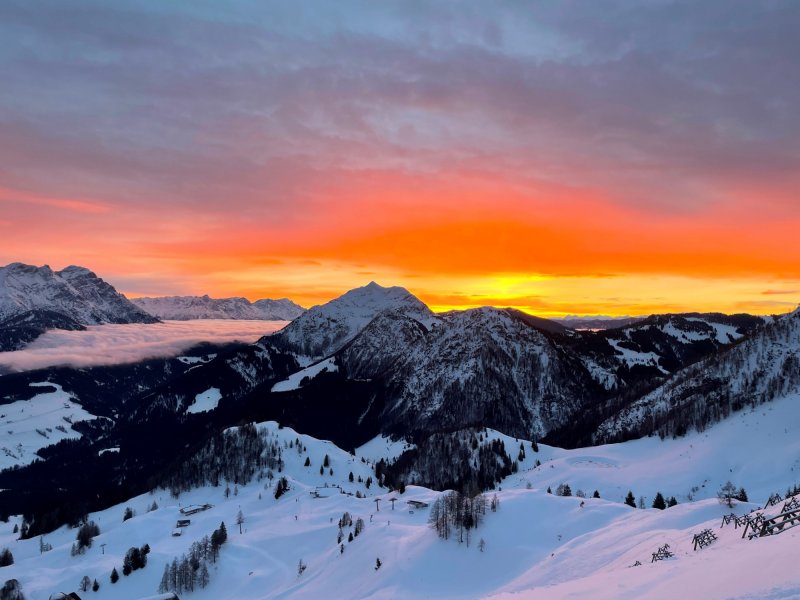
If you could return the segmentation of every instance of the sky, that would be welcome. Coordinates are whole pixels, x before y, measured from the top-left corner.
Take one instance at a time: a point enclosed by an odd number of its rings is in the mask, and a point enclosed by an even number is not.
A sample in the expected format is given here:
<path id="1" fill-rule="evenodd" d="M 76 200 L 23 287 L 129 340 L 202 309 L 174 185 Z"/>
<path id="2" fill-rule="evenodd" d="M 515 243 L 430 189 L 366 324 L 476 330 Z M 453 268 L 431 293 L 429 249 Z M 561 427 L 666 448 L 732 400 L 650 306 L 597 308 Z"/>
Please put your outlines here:
<path id="1" fill-rule="evenodd" d="M 130 296 L 186 294 L 290 298 L 308 307 L 370 282 L 405 286 L 436 310 L 486 305 L 513 306 L 539 315 L 588 314 L 632 315 L 689 310 L 767 313 L 787 312 L 800 303 L 800 76 L 800 5 L 792 1 L 694 0 L 499 2 L 252 1 L 5 1 L 0 12 L 0 262 L 86 266 Z"/>

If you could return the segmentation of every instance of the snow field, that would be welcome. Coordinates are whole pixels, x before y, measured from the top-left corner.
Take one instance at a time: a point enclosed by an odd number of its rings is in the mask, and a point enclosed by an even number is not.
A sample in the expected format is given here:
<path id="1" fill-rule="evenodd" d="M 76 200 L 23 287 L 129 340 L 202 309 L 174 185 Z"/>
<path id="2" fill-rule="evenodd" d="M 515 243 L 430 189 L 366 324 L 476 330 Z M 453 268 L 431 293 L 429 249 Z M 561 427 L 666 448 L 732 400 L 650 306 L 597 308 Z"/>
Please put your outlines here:
<path id="1" fill-rule="evenodd" d="M 261 424 L 282 443 L 284 470 L 291 489 L 277 501 L 267 478 L 253 482 L 224 497 L 225 485 L 195 489 L 175 499 L 161 489 L 91 516 L 102 531 L 85 555 L 71 558 L 69 550 L 77 531 L 65 527 L 44 537 L 55 549 L 40 556 L 38 539 L 17 542 L 11 532 L 15 519 L 0 529 L 0 546 L 9 546 L 16 560 L 2 575 L 19 579 L 29 600 L 46 599 L 51 592 L 75 590 L 83 574 L 101 582 L 101 589 L 90 598 L 130 600 L 155 593 L 165 564 L 225 521 L 229 535 L 206 589 L 181 596 L 189 598 L 478 598 L 657 598 L 798 597 L 800 582 L 794 563 L 800 528 L 769 538 L 743 541 L 732 525 L 719 529 L 721 516 L 730 511 L 713 497 L 724 479 L 746 487 L 754 503 L 737 506 L 739 515 L 794 481 L 798 420 L 795 395 L 760 408 L 752 414 L 740 413 L 706 431 L 676 440 L 647 439 L 595 448 L 564 450 L 541 445 L 535 454 L 527 440 L 520 472 L 503 481 L 498 512 L 487 511 L 484 524 L 472 531 L 469 545 L 439 539 L 427 523 L 429 508 L 409 511 L 409 498 L 431 503 L 439 493 L 409 484 L 404 496 L 358 482 L 374 475 L 369 462 L 399 454 L 404 444 L 379 437 L 358 449 L 355 457 L 333 445 L 269 423 Z M 151 544 L 148 566 L 111 585 L 107 578 L 114 566 L 119 570 L 128 547 Z M 682 504 L 664 511 L 631 509 L 620 502 L 628 488 L 647 497 L 648 507 L 656 491 L 677 496 Z M 349 544 L 345 527 L 342 554 L 337 543 L 338 521 L 344 511 L 365 521 L 365 530 Z M 556 497 L 543 491 L 564 482 L 589 494 L 598 488 L 603 498 Z M 708 526 L 720 536 L 716 543 L 695 553 L 690 538 Z M 676 557 L 650 565 L 651 553 L 668 542 Z M 212 509 L 187 517 L 179 515 L 180 506 L 211 503 Z M 521 441 L 489 430 L 489 438 L 500 437 L 515 459 Z M 178 517 L 192 519 L 180 538 L 170 536 Z M 684 503 L 683 492 L 705 481 L 694 496 L 705 500 Z M 132 520 L 121 521 L 126 505 L 138 512 Z M 246 518 L 240 535 L 235 521 L 239 509 Z M 302 558 L 308 569 L 298 577 L 297 564 Z M 362 492 L 366 499 L 341 493 L 335 484 L 348 493 Z M 331 467 L 318 472 L 327 453 Z M 146 512 L 154 499 L 161 508 Z M 398 498 L 392 511 L 390 497 Z M 376 557 L 383 565 L 375 570 Z"/>
<path id="2" fill-rule="evenodd" d="M 0 406 L 0 471 L 14 466 L 28 464 L 38 459 L 36 452 L 43 448 L 57 443 L 62 440 L 80 438 L 81 434 L 71 428 L 73 423 L 97 418 L 72 401 L 72 397 L 59 385 L 46 382 L 31 384 L 31 387 L 53 387 L 56 391 L 39 393 L 29 400 L 22 400 Z"/>

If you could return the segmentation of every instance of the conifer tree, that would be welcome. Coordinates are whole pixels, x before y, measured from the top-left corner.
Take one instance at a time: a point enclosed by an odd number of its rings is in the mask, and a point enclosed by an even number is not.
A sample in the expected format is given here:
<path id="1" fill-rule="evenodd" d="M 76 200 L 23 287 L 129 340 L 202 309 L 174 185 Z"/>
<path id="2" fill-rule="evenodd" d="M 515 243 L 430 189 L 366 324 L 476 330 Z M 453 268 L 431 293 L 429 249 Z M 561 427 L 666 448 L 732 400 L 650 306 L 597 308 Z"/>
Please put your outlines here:
<path id="1" fill-rule="evenodd" d="M 657 492 L 657 493 L 651 506 L 655 509 L 663 510 L 667 507 L 666 502 L 661 492 Z"/>
<path id="2" fill-rule="evenodd" d="M 635 497 L 632 492 L 633 491 L 629 491 L 625 499 L 624 503 L 629 506 L 636 508 L 636 502 Z"/>

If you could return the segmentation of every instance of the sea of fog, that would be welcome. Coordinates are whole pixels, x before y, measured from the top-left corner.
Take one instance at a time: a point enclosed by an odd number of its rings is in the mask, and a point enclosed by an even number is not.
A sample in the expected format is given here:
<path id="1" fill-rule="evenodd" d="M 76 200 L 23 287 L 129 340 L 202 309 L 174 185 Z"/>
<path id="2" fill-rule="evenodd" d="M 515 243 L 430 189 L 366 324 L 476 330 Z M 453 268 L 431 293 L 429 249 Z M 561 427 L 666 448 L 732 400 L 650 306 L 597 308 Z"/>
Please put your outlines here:
<path id="1" fill-rule="evenodd" d="M 60 365 L 84 367 L 138 362 L 150 358 L 164 358 L 178 355 L 201 342 L 222 343 L 237 341 L 251 343 L 284 327 L 289 322 L 283 321 L 205 319 L 186 321 L 166 321 L 156 324 L 135 324 L 90 326 L 84 331 L 50 330 L 21 350 L 10 352 L 0 352 L 0 372 L 19 372 Z"/>

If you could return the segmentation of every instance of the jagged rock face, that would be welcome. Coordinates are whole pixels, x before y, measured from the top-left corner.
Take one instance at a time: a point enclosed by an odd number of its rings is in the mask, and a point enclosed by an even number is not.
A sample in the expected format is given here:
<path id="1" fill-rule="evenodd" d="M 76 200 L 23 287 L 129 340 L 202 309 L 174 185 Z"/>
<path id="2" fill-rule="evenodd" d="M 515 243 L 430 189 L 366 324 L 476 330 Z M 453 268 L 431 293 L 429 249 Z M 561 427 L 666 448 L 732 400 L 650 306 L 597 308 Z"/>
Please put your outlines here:
<path id="1" fill-rule="evenodd" d="M 13 350 L 53 326 L 69 329 L 75 329 L 82 325 L 93 325 L 107 323 L 154 323 L 159 321 L 135 306 L 109 284 L 85 268 L 72 266 L 56 273 L 47 266 L 39 267 L 17 263 L 0 268 L 0 322 L 3 329 L 24 327 L 25 333 L 14 336 L 18 342 L 5 344 L 2 349 Z"/>
<path id="2" fill-rule="evenodd" d="M 28 311 L 40 309 L 61 313 L 84 325 L 108 323 L 155 323 L 156 319 L 135 306 L 109 284 L 85 268 L 72 266 L 56 273 L 47 266 L 39 267 L 14 263 L 0 269 L 0 317 L 5 318 Z"/>
<path id="3" fill-rule="evenodd" d="M 322 358 L 331 355 L 349 342 L 377 316 L 382 312 L 395 310 L 424 324 L 432 325 L 436 319 L 425 305 L 405 289 L 400 287 L 385 288 L 373 282 L 366 286 L 349 291 L 342 296 L 326 304 L 313 307 L 277 334 L 270 338 L 272 342 L 305 357 L 313 358 Z"/>
<path id="4" fill-rule="evenodd" d="M 534 434 L 538 436 L 565 422 L 588 400 L 602 393 L 582 364 L 561 347 L 555 335 L 532 326 L 512 311 L 484 308 L 442 315 L 441 322 L 408 351 L 387 376 L 389 395 L 387 399 L 386 424 L 391 431 L 406 428 L 431 431 L 459 428 L 469 425 L 486 425 L 516 434 Z"/>
<path id="5" fill-rule="evenodd" d="M 701 361 L 685 369 L 656 389 L 631 403 L 603 422 L 598 429 L 595 438 L 599 442 L 624 439 L 657 433 L 664 435 L 681 435 L 690 428 L 700 429 L 725 417 L 732 412 L 748 406 L 754 406 L 800 390 L 800 310 L 782 317 L 768 320 L 738 344 L 711 354 Z"/>
<path id="6" fill-rule="evenodd" d="M 290 321 L 301 315 L 305 311 L 302 307 L 287 299 L 276 300 L 266 299 L 258 300 L 252 303 L 245 298 L 240 297 L 216 299 L 205 295 L 199 296 L 145 297 L 132 299 L 133 303 L 150 314 L 159 318 L 173 320 L 216 319 L 286 320 Z"/>

